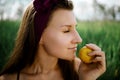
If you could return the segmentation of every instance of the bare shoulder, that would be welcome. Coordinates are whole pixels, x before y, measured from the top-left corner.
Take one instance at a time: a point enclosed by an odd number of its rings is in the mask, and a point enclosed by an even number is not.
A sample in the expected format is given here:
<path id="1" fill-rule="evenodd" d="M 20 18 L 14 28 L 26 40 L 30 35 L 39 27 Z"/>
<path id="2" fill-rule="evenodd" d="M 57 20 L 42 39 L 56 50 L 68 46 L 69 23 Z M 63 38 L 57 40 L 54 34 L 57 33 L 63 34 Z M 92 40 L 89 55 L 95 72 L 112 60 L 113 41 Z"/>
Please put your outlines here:
<path id="1" fill-rule="evenodd" d="M 0 80 L 3 80 L 3 76 L 0 76 Z"/>
<path id="2" fill-rule="evenodd" d="M 75 69 L 78 73 L 78 71 L 81 61 L 77 56 L 74 61 L 75 61 Z"/>
<path id="3" fill-rule="evenodd" d="M 7 74 L 0 76 L 0 80 L 16 80 L 17 78 L 16 74 Z"/>

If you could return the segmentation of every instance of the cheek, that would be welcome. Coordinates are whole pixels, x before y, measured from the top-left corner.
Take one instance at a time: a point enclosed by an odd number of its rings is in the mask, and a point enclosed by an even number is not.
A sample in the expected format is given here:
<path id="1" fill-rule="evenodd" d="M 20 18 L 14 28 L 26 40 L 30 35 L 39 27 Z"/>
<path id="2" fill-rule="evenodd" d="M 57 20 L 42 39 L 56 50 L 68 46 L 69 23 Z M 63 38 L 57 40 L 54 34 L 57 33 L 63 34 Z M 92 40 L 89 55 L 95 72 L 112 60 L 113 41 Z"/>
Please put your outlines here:
<path id="1" fill-rule="evenodd" d="M 66 53 L 67 51 L 68 46 L 68 42 L 67 38 L 60 34 L 61 33 L 56 33 L 54 34 L 49 34 L 49 36 L 46 36 L 44 39 L 44 48 L 47 53 L 51 55 L 53 55 L 57 57 L 64 56 L 62 54 Z"/>

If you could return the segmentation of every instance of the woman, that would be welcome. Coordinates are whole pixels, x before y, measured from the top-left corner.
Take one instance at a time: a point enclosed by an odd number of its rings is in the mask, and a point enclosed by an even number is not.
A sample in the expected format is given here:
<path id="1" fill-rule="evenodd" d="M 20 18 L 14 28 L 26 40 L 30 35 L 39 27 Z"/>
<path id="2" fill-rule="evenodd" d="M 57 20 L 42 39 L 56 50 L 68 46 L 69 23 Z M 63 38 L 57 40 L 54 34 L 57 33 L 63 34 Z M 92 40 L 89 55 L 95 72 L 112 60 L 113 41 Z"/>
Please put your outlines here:
<path id="1" fill-rule="evenodd" d="M 35 0 L 34 2 L 29 5 L 23 17 L 21 25 L 19 30 L 12 56 L 11 56 L 9 60 L 0 74 L 3 79 L 4 80 L 93 80 L 97 79 L 100 75 L 104 73 L 105 69 L 105 56 L 104 54 L 99 47 L 94 44 L 87 44 L 86 47 L 88 47 L 94 50 L 93 52 L 88 55 L 92 56 L 96 56 L 95 57 L 92 64 L 86 64 L 76 57 L 75 53 L 77 49 L 77 44 L 82 42 L 81 38 L 77 32 L 75 27 L 77 23 L 73 14 L 72 9 L 73 11 L 73 6 L 71 1 L 67 0 Z"/>

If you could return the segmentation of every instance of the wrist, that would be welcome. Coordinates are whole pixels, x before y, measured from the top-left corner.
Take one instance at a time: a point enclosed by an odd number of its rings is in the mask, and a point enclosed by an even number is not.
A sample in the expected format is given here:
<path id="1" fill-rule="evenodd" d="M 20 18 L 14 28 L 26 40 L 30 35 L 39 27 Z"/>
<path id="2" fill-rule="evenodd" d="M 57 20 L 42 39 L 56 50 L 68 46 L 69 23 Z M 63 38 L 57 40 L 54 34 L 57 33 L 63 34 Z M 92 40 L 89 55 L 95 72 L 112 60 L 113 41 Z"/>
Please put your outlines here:
<path id="1" fill-rule="evenodd" d="M 89 77 L 79 77 L 79 80 L 96 80 L 96 79 Z"/>

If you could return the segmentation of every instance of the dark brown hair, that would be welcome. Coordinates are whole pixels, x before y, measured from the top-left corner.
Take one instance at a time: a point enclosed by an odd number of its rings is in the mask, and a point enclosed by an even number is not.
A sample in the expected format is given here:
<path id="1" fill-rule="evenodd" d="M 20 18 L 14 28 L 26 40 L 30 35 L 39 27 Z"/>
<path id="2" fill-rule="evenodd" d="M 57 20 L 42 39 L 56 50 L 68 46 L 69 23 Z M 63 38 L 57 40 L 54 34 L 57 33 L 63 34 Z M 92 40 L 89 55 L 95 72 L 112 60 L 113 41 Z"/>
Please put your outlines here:
<path id="1" fill-rule="evenodd" d="M 23 17 L 19 30 L 17 36 L 13 52 L 8 61 L 1 72 L 0 75 L 6 74 L 10 74 L 17 73 L 19 72 L 27 66 L 31 66 L 33 63 L 35 59 L 36 53 L 38 46 L 38 42 L 35 41 L 34 24 L 34 17 L 36 12 L 33 6 L 33 4 L 30 4 L 26 10 Z M 75 70 L 74 65 L 74 61 L 70 61 L 59 59 L 58 64 L 60 67 L 64 80 L 78 80 L 78 75 L 76 71 Z M 58 9 L 74 10 L 73 9 L 73 5 L 71 1 L 70 1 L 66 3 L 67 2 L 62 3 L 63 1 L 61 0 L 62 2 L 59 2 L 51 12 L 51 16 L 50 14 L 49 19 L 50 20 L 52 16 L 52 13 Z"/>

